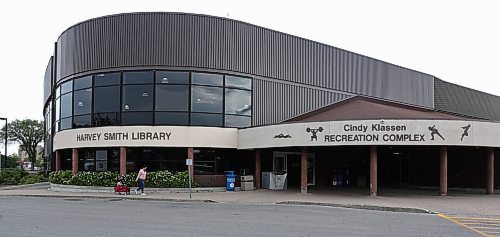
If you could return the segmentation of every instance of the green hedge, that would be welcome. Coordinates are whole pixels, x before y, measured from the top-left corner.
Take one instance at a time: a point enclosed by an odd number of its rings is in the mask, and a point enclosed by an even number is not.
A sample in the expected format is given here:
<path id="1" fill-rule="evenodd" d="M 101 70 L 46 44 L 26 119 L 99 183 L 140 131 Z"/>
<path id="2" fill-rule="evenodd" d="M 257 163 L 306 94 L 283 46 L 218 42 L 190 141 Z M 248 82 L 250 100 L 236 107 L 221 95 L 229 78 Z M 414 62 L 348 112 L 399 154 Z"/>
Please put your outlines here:
<path id="1" fill-rule="evenodd" d="M 6 169 L 1 171 L 0 174 L 0 184 L 5 185 L 16 185 L 20 184 L 22 179 L 27 176 L 30 175 L 26 171 L 16 168 L 12 169 Z"/>
<path id="2" fill-rule="evenodd" d="M 11 185 L 30 184 L 42 182 L 46 182 L 48 180 L 42 175 L 44 174 L 30 174 L 26 171 L 18 168 L 13 168 L 11 169 L 6 169 L 1 171 L 0 174 L 0 185 Z"/>
<path id="3" fill-rule="evenodd" d="M 103 172 L 80 172 L 73 176 L 71 171 L 56 171 L 49 174 L 49 182 L 56 184 L 60 184 L 84 186 L 98 186 L 113 187 L 120 178 L 118 173 L 109 171 Z M 157 188 L 185 188 L 189 187 L 189 177 L 187 172 L 181 172 L 173 173 L 169 171 L 159 171 L 155 172 L 148 172 L 147 174 L 146 187 Z M 127 175 L 121 178 L 127 186 L 137 186 L 135 179 L 136 179 L 138 172 L 127 174 Z M 198 183 L 193 182 L 191 187 L 198 187 Z"/>

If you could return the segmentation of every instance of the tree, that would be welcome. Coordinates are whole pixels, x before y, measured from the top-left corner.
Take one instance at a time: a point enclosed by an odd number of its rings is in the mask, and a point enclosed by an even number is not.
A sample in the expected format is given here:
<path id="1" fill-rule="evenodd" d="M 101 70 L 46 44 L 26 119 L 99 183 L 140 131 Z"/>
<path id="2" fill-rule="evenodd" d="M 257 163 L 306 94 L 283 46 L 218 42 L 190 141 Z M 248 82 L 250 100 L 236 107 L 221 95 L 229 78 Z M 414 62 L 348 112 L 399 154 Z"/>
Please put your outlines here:
<path id="1" fill-rule="evenodd" d="M 18 155 L 17 154 L 13 154 L 9 156 L 8 155 L 7 160 L 5 166 L 5 168 L 16 168 L 18 164 L 17 163 L 20 159 Z"/>
<path id="2" fill-rule="evenodd" d="M 8 124 L 8 142 L 16 142 L 20 144 L 20 148 L 26 152 L 32 164 L 36 164 L 37 154 L 37 147 L 39 143 L 41 143 L 44 137 L 44 126 L 42 121 L 28 119 L 22 120 L 18 120 L 16 119 Z M 5 125 L 2 129 L 2 140 L 5 136 Z M 32 165 L 32 170 L 34 170 L 34 165 Z"/>

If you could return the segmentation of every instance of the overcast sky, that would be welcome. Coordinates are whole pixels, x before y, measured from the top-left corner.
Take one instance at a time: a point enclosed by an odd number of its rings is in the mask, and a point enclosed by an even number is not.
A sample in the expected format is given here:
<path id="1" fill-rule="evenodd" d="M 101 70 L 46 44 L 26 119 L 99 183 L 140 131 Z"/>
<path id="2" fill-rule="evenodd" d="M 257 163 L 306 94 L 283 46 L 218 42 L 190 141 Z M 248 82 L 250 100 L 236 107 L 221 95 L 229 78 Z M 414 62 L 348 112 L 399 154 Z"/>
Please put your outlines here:
<path id="1" fill-rule="evenodd" d="M 74 24 L 91 18 L 118 13 L 156 11 L 198 13 L 230 18 L 298 36 L 344 49 L 436 76 L 443 80 L 500 96 L 500 79 L 498 73 L 500 50 L 500 1 L 452 1 L 444 0 L 392 1 L 382 0 L 350 1 L 263 1 L 259 0 L 245 1 L 199 1 L 181 0 L 177 1 L 159 0 L 62 0 L 0 0 L 0 117 L 11 119 L 43 119 L 43 76 L 49 59 L 53 52 L 54 43 L 63 31 Z"/>

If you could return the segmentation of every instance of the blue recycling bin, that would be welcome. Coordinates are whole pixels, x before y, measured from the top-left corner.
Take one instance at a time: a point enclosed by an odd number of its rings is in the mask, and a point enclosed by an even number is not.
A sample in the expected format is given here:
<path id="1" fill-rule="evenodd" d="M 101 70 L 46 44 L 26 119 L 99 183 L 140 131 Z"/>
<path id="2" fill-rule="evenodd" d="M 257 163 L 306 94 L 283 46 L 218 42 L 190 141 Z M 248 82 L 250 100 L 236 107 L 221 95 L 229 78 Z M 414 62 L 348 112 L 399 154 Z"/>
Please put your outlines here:
<path id="1" fill-rule="evenodd" d="M 226 191 L 234 191 L 235 189 L 235 182 L 236 178 L 235 171 L 225 171 L 226 181 Z"/>

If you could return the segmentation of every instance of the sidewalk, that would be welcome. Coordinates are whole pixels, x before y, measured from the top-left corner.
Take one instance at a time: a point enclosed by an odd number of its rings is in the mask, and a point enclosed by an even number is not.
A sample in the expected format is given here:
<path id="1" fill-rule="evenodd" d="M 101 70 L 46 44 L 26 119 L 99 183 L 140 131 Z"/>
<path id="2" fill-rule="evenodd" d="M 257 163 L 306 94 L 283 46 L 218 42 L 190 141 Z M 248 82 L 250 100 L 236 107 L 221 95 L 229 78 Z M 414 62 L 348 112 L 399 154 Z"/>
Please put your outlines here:
<path id="1" fill-rule="evenodd" d="M 448 196 L 438 196 L 436 191 L 432 190 L 380 189 L 377 197 L 368 197 L 368 190 L 362 189 L 328 190 L 312 190 L 307 194 L 301 194 L 299 190 L 265 190 L 225 192 L 214 192 L 192 193 L 192 198 L 188 198 L 190 193 L 148 192 L 146 187 L 146 196 L 135 195 L 133 191 L 131 195 L 117 195 L 113 193 L 85 193 L 55 192 L 48 190 L 48 186 L 0 190 L 0 196 L 56 197 L 67 198 L 95 198 L 112 199 L 119 198 L 158 201 L 201 202 L 230 203 L 271 204 L 314 205 L 393 211 L 414 212 L 441 213 L 451 216 L 464 216 L 479 217 L 500 218 L 500 195 L 468 194 L 456 192 L 450 192 Z"/>

